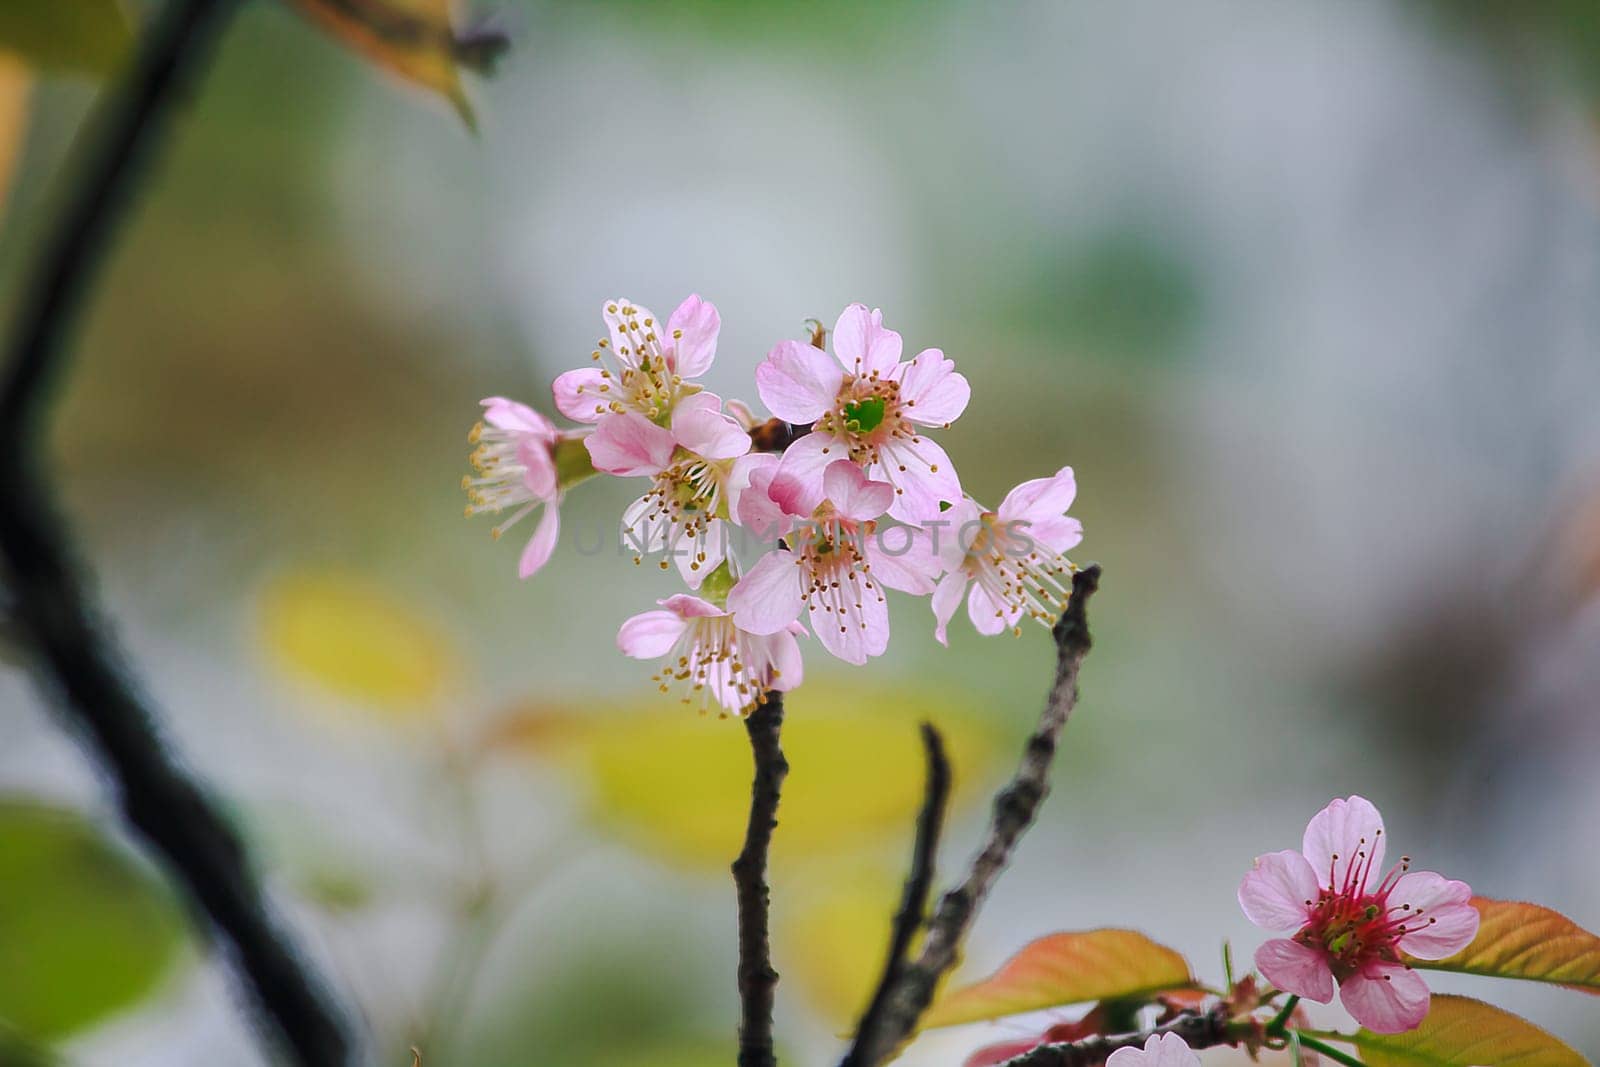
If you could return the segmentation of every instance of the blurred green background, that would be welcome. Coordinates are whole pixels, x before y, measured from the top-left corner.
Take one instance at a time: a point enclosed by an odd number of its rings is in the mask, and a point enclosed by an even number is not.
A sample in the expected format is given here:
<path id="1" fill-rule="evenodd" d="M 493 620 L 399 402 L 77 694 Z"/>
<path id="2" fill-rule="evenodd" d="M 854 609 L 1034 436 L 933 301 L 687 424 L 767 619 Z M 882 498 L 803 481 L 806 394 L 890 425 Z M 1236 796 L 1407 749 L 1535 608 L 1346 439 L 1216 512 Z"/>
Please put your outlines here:
<path id="1" fill-rule="evenodd" d="M 719 304 L 724 324 L 712 388 L 756 402 L 751 373 L 770 345 L 857 299 L 882 308 L 911 350 L 940 346 L 973 381 L 972 407 L 941 439 L 980 500 L 1071 463 L 1087 538 L 1075 556 L 1105 565 L 1084 689 L 1044 815 L 978 926 L 968 956 L 972 976 L 1049 930 L 1131 925 L 1177 947 L 1213 978 L 1224 937 L 1242 958 L 1258 943 L 1233 898 L 1253 855 L 1290 846 L 1329 796 L 1360 792 L 1382 807 L 1399 849 L 1493 897 L 1535 899 L 1600 928 L 1600 339 L 1600 17 L 1591 3 L 1078 2 L 1074 3 L 503 3 L 497 16 L 516 41 L 495 79 L 473 82 L 476 137 L 438 100 L 377 72 L 282 4 L 247 3 L 123 234 L 88 315 L 55 422 L 60 489 L 129 651 L 188 758 L 229 799 L 294 925 L 395 1065 L 420 1043 L 430 1065 L 731 1063 L 734 940 L 730 878 L 749 781 L 743 730 L 684 712 L 613 648 L 618 622 L 674 589 L 672 579 L 564 542 L 547 572 L 516 582 L 516 547 L 461 519 L 460 480 L 479 397 L 505 393 L 549 410 L 548 380 L 588 358 L 603 300 L 622 294 L 664 313 L 692 290 Z M 985 641 L 958 618 L 949 651 L 934 643 L 927 603 L 901 599 L 890 654 L 854 671 L 808 649 L 808 683 L 789 700 L 790 783 L 774 858 L 780 1043 L 798 1063 L 835 1049 L 882 951 L 919 787 L 915 720 L 929 715 L 949 730 L 960 786 L 945 873 L 965 855 L 1050 680 L 1052 649 L 1043 631 Z M 103 787 L 14 666 L 0 676 L 0 1061 L 132 1066 L 264 1063 L 225 973 L 112 817 Z M 15 157 L 0 225 L 0 316 L 53 214 L 63 165 L 99 84 L 90 76 L 0 64 L 0 162 Z M 1434 987 L 1492 997 L 1600 1057 L 1600 1022 L 1583 994 L 1441 977 Z M 568 500 L 566 526 L 592 542 L 639 487 L 591 482 Z M 1027 1026 L 1002 1024 L 928 1034 L 903 1062 L 941 1065 Z"/>

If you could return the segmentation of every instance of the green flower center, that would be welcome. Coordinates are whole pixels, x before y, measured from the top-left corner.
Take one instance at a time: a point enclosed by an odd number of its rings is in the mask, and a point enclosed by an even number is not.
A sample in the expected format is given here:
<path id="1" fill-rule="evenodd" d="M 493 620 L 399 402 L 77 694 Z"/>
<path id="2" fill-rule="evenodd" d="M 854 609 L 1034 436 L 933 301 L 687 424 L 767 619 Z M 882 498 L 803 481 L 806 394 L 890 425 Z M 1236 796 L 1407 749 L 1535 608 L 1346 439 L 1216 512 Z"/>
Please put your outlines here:
<path id="1" fill-rule="evenodd" d="M 870 432 L 882 424 L 886 411 L 886 399 L 880 396 L 872 396 L 845 405 L 843 409 L 847 428 L 855 432 Z"/>

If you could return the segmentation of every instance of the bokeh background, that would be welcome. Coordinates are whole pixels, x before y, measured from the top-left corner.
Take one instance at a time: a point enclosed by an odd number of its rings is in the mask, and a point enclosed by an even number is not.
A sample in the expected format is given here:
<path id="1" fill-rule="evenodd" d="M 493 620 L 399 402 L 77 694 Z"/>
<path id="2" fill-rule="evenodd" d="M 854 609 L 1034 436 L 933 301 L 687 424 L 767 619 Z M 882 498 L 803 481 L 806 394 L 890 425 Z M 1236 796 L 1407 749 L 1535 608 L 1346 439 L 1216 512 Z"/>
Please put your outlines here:
<path id="1" fill-rule="evenodd" d="M 1360 791 L 1384 809 L 1397 848 L 1493 897 L 1535 899 L 1600 926 L 1600 128 L 1600 8 L 1575 0 L 1413 3 L 1214 0 L 989 4 L 505 3 L 497 10 L 517 42 L 494 79 L 475 83 L 476 137 L 436 100 L 380 75 L 279 3 L 247 4 L 120 242 L 88 315 L 55 423 L 58 484 L 120 633 L 181 749 L 240 819 L 294 927 L 395 1065 L 418 1042 L 429 1065 L 730 1063 L 736 1009 L 730 861 L 742 830 L 749 757 L 738 723 L 698 718 L 652 690 L 648 668 L 614 652 L 615 627 L 673 584 L 617 555 L 582 556 L 569 536 L 545 574 L 516 581 L 516 546 L 461 518 L 466 439 L 480 396 L 505 393 L 549 410 L 548 380 L 588 358 L 604 299 L 622 294 L 665 313 L 691 290 L 718 303 L 725 323 L 712 387 L 754 401 L 751 370 L 774 342 L 858 299 L 881 307 L 912 350 L 941 346 L 974 383 L 972 407 L 942 439 L 981 500 L 1070 462 L 1078 472 L 1085 559 L 1105 565 L 1084 689 L 1043 817 L 975 930 L 965 973 L 980 976 L 1033 936 L 1056 930 L 1130 925 L 1178 948 L 1215 981 L 1225 938 L 1244 959 L 1258 942 L 1233 899 L 1253 855 L 1289 846 L 1328 797 Z M 793 769 L 774 856 L 780 1045 L 792 1062 L 822 1061 L 838 1044 L 881 953 L 920 785 L 914 721 L 930 716 L 949 731 L 960 783 L 944 873 L 963 860 L 1048 684 L 1053 652 L 1043 631 L 985 641 L 958 618 L 948 651 L 934 643 L 926 602 L 900 602 L 890 654 L 856 670 L 812 650 L 785 729 Z M 114 819 L 103 785 L 12 662 L 0 687 L 0 1060 L 128 1067 L 264 1063 L 226 975 Z M 96 94 L 92 78 L 8 71 L 0 131 L 12 164 L 0 240 L 2 315 L 50 217 L 68 148 Z M 1439 978 L 1435 987 L 1493 997 L 1600 1057 L 1595 1002 L 1576 992 Z M 593 542 L 636 487 L 591 483 L 569 498 L 566 526 Z M 903 1062 L 946 1065 L 1021 1023 L 930 1033 Z"/>

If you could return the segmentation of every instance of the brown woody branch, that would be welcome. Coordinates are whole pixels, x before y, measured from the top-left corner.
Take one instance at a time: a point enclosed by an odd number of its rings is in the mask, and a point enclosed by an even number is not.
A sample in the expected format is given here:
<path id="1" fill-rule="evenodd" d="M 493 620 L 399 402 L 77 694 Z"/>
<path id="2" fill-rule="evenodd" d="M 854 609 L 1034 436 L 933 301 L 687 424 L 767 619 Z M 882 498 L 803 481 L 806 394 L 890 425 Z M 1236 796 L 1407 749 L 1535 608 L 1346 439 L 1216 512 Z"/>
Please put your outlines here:
<path id="1" fill-rule="evenodd" d="M 880 981 L 856 1029 L 857 1034 L 874 1033 L 880 1028 L 882 1018 L 909 962 L 908 956 L 914 937 L 925 921 L 927 904 L 935 872 L 936 854 L 951 786 L 951 773 L 940 734 L 930 723 L 924 723 L 921 728 L 927 763 L 925 795 L 918 819 L 911 866 L 903 891 L 901 904 L 893 922 L 889 950 Z M 858 1043 L 845 1057 L 842 1067 L 860 1067 L 862 1050 Z"/>
<path id="2" fill-rule="evenodd" d="M 1091 645 L 1086 615 L 1087 601 L 1098 588 L 1100 566 L 1092 564 L 1074 573 L 1069 603 L 1052 630 L 1058 652 L 1055 678 L 1045 706 L 1012 779 L 996 795 L 987 837 L 962 883 L 944 894 L 930 923 L 918 960 L 906 965 L 886 997 L 883 1010 L 860 1029 L 844 1062 L 854 1067 L 872 1067 L 885 1061 L 913 1033 L 941 981 L 954 967 L 967 932 L 1022 835 L 1032 823 L 1049 789 L 1048 777 L 1060 736 L 1077 701 L 1079 668 Z"/>
<path id="3" fill-rule="evenodd" d="M 1003 1063 L 999 1067 L 1097 1067 L 1118 1049 L 1143 1046 L 1150 1036 L 1157 1034 L 1177 1034 L 1194 1050 L 1226 1045 L 1237 1045 L 1241 1037 L 1231 1027 L 1227 1005 L 1220 1005 L 1206 1013 L 1186 1013 L 1171 1022 L 1147 1031 L 1123 1035 L 1093 1037 L 1071 1042 L 1043 1044 Z"/>
<path id="4" fill-rule="evenodd" d="M 345 1067 L 355 1056 L 339 1011 L 279 925 L 238 837 L 213 800 L 162 740 L 156 710 L 137 690 L 71 554 L 69 531 L 56 512 L 40 460 L 47 389 L 64 363 L 71 328 L 136 189 L 184 96 L 203 67 L 235 4 L 230 0 L 170 0 L 145 38 L 122 84 L 107 91 L 74 159 L 74 182 L 20 299 L 0 392 L 0 572 L 7 586 L 7 630 L 13 632 L 40 686 L 107 776 L 127 823 L 206 917 L 258 1007 L 263 1028 L 292 1061 L 305 1067 Z"/>
<path id="5" fill-rule="evenodd" d="M 783 783 L 789 769 L 779 741 L 784 711 L 782 693 L 768 692 L 766 700 L 745 719 L 754 761 L 751 803 L 744 846 L 732 865 L 737 901 L 738 953 L 737 984 L 741 1000 L 738 1067 L 775 1067 L 777 1062 L 773 1048 L 773 1008 L 779 976 L 771 962 L 769 923 L 770 888 L 766 880 L 767 863 Z"/>

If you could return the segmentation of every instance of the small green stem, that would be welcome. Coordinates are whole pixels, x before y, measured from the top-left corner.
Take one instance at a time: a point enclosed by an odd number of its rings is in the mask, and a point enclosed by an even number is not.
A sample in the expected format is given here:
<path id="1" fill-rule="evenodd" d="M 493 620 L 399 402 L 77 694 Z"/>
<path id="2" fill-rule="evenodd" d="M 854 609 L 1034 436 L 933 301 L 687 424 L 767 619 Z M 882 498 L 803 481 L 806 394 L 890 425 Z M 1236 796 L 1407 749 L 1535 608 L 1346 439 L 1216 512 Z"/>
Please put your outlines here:
<path id="1" fill-rule="evenodd" d="M 1297 1032 L 1299 1044 L 1305 1048 L 1310 1049 L 1346 1067 L 1365 1067 L 1362 1061 L 1329 1045 L 1318 1039 L 1307 1036 L 1302 1032 Z"/>
<path id="2" fill-rule="evenodd" d="M 1284 1028 L 1297 1006 L 1300 999 L 1298 995 L 1291 995 L 1278 1013 L 1266 1027 L 1266 1032 L 1270 1035 L 1279 1035 L 1284 1033 Z"/>

